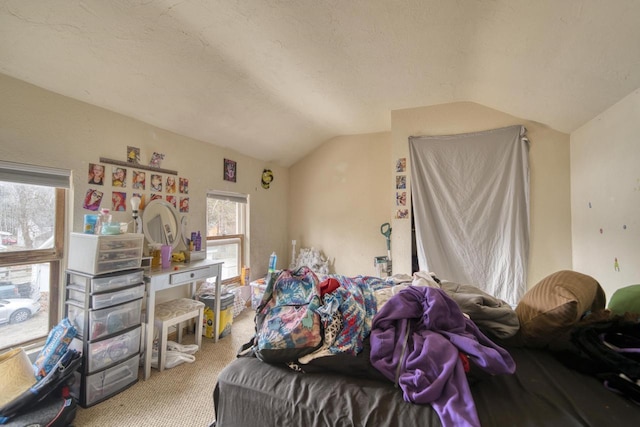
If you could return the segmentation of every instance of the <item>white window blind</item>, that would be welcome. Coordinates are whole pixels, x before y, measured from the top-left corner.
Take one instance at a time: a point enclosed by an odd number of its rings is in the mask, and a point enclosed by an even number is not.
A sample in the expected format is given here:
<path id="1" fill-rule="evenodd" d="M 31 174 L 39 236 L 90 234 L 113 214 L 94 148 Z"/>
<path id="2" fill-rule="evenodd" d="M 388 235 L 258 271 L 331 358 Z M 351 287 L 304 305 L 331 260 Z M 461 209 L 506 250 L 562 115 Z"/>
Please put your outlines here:
<path id="1" fill-rule="evenodd" d="M 68 170 L 42 166 L 10 162 L 0 160 L 0 181 L 10 182 L 14 183 L 63 188 L 67 189 L 70 188 L 70 178 L 71 172 Z"/>
<path id="2" fill-rule="evenodd" d="M 248 199 L 248 195 L 237 193 L 223 192 L 217 191 L 207 191 L 207 197 L 222 200 L 233 202 L 246 204 Z"/>

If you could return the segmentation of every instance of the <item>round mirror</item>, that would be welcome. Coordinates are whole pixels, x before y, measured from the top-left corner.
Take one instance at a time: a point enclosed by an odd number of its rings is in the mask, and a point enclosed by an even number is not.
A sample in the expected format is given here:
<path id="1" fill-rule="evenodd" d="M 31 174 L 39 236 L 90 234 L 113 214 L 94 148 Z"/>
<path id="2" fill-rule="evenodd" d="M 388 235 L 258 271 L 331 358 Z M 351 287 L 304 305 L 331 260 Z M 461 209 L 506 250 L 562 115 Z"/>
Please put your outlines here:
<path id="1" fill-rule="evenodd" d="M 189 235 L 187 231 L 187 217 L 188 216 L 184 215 L 181 220 L 181 229 L 182 239 L 186 249 L 190 248 L 189 247 Z"/>
<path id="2" fill-rule="evenodd" d="M 157 199 L 147 204 L 142 214 L 143 232 L 150 246 L 151 245 L 157 244 L 166 245 L 170 245 L 173 249 L 180 243 L 182 234 L 179 217 L 177 211 L 173 205 L 163 200 Z"/>

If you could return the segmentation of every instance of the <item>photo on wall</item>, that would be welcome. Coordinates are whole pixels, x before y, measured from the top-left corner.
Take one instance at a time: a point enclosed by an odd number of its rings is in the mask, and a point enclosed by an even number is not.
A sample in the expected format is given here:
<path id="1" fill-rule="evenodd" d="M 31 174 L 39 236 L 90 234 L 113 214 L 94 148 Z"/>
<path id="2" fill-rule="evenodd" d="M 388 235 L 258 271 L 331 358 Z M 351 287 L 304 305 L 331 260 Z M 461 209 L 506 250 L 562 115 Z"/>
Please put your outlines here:
<path id="1" fill-rule="evenodd" d="M 105 165 L 91 163 L 89 164 L 88 179 L 88 184 L 93 185 L 104 185 L 105 169 Z"/>
<path id="2" fill-rule="evenodd" d="M 189 192 L 189 180 L 186 178 L 180 177 L 179 180 L 179 192 L 183 194 L 188 194 Z"/>
<path id="3" fill-rule="evenodd" d="M 406 219 L 410 216 L 409 215 L 408 209 L 398 209 L 396 212 L 396 219 Z"/>
<path id="4" fill-rule="evenodd" d="M 112 194 L 112 209 L 111 207 L 112 212 L 125 212 L 126 210 L 126 200 L 127 196 L 125 192 L 113 191 Z"/>
<path id="5" fill-rule="evenodd" d="M 166 197 L 166 201 L 171 204 L 172 204 L 175 209 L 177 206 L 177 200 L 176 196 L 171 195 L 167 195 Z"/>
<path id="6" fill-rule="evenodd" d="M 98 211 L 103 197 L 103 192 L 95 189 L 88 189 L 85 196 L 83 205 L 84 209 L 92 211 Z"/>
<path id="7" fill-rule="evenodd" d="M 166 192 L 171 194 L 176 193 L 176 184 L 175 177 L 171 175 L 168 175 L 166 179 Z"/>
<path id="8" fill-rule="evenodd" d="M 162 175 L 156 174 L 152 174 L 151 177 L 151 184 L 150 188 L 152 192 L 162 192 L 163 183 L 162 180 Z"/>
<path id="9" fill-rule="evenodd" d="M 399 206 L 406 206 L 406 202 L 407 194 L 406 192 L 396 192 L 396 205 Z"/>
<path id="10" fill-rule="evenodd" d="M 127 162 L 130 163 L 135 164 L 139 164 L 140 160 L 140 148 L 136 147 L 128 146 L 127 149 Z"/>
<path id="11" fill-rule="evenodd" d="M 224 174 L 223 178 L 227 181 L 236 182 L 236 162 L 232 160 L 226 159 L 224 159 Z"/>
<path id="12" fill-rule="evenodd" d="M 134 170 L 133 169 L 132 186 L 133 189 L 144 190 L 146 185 L 146 171 Z"/>
<path id="13" fill-rule="evenodd" d="M 149 165 L 151 167 L 159 168 L 161 167 L 161 163 L 165 156 L 163 153 L 154 152 L 150 160 Z"/>
<path id="14" fill-rule="evenodd" d="M 127 169 L 120 167 L 113 167 L 112 170 L 112 185 L 113 187 L 117 187 L 126 188 Z"/>
<path id="15" fill-rule="evenodd" d="M 188 213 L 189 211 L 189 197 L 181 197 L 180 199 L 179 208 L 179 212 L 182 213 Z"/>

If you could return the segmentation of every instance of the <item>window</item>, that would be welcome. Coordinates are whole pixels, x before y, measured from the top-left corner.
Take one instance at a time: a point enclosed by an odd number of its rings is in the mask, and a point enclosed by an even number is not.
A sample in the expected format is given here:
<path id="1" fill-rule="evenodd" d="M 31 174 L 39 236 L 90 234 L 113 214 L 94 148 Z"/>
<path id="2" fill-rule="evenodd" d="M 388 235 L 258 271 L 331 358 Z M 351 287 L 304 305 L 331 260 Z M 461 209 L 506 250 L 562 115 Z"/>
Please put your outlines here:
<path id="1" fill-rule="evenodd" d="M 244 261 L 247 232 L 248 227 L 246 223 L 248 203 L 248 196 L 239 194 L 212 192 L 207 195 L 207 221 L 206 250 L 208 259 L 224 261 L 221 280 L 225 283 L 239 281 Z"/>
<path id="2" fill-rule="evenodd" d="M 0 161 L 0 238 L 0 350 L 17 346 L 27 346 L 44 338 L 59 319 L 59 284 L 63 254 L 66 190 L 69 186 L 69 171 Z"/>

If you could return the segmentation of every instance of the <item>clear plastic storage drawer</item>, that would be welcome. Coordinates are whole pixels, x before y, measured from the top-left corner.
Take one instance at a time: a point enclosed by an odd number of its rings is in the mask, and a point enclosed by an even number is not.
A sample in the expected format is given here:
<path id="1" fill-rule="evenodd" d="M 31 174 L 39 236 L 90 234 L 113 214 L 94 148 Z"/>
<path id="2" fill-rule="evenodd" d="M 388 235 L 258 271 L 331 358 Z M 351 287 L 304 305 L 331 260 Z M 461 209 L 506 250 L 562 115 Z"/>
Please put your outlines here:
<path id="1" fill-rule="evenodd" d="M 82 406 L 90 406 L 106 399 L 118 393 L 137 381 L 138 377 L 139 355 L 136 356 L 120 364 L 94 374 L 91 374 L 83 378 L 79 372 L 74 373 L 76 377 L 71 389 L 72 395 L 79 399 Z"/>
<path id="2" fill-rule="evenodd" d="M 94 340 L 116 333 L 140 324 L 141 316 L 142 299 L 137 300 L 103 309 L 88 311 L 89 317 L 89 331 L 85 335 L 85 314 L 87 311 L 72 301 L 67 301 L 68 309 L 68 317 L 72 322 L 79 332 L 85 339 Z"/>
<path id="3" fill-rule="evenodd" d="M 90 307 L 94 309 L 100 309 L 141 298 L 144 296 L 145 290 L 145 284 L 141 284 L 136 286 L 106 293 L 90 295 Z M 74 300 L 79 304 L 84 304 L 86 293 L 82 290 L 72 285 L 68 287 L 68 298 Z"/>
<path id="4" fill-rule="evenodd" d="M 90 291 L 88 292 L 96 293 L 110 291 L 138 284 L 143 283 L 144 279 L 144 271 L 140 269 L 124 274 L 121 272 L 98 277 L 87 274 L 72 272 L 68 272 L 68 280 L 67 285 L 71 285 Z"/>
<path id="5" fill-rule="evenodd" d="M 87 357 L 88 371 L 91 372 L 99 370 L 112 365 L 133 355 L 139 352 L 140 347 L 141 327 L 139 326 L 133 330 L 111 338 L 96 342 L 92 342 L 88 344 L 88 352 Z"/>
<path id="6" fill-rule="evenodd" d="M 141 264 L 144 236 L 143 234 L 130 233 L 118 235 L 96 235 L 81 233 L 71 233 L 69 245 L 69 255 L 68 268 L 80 272 L 95 275 L 99 275 L 126 269 L 139 268 Z"/>

